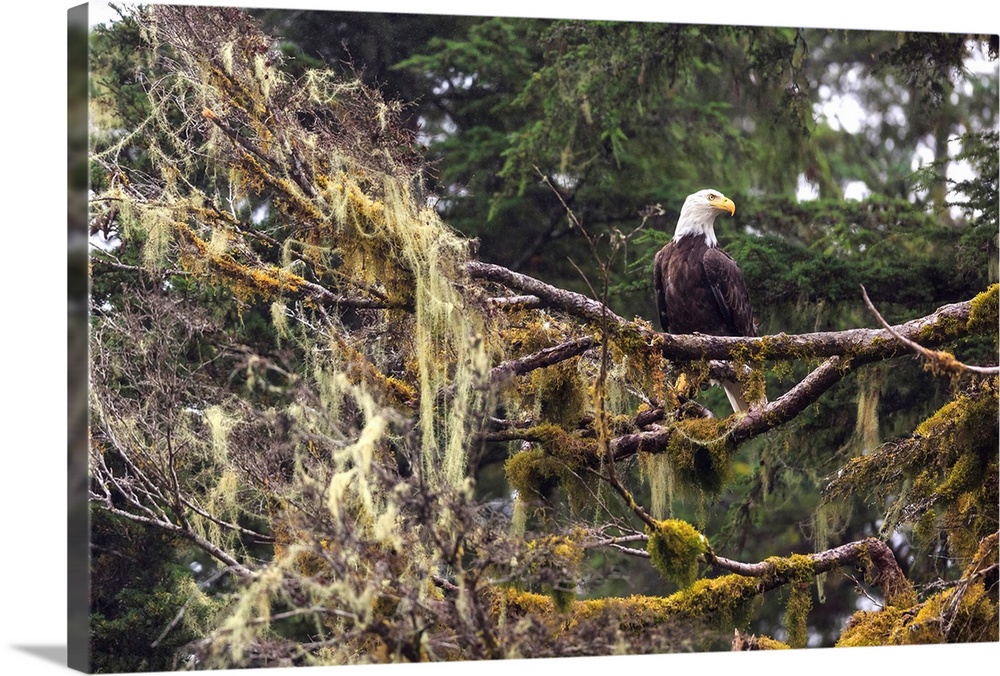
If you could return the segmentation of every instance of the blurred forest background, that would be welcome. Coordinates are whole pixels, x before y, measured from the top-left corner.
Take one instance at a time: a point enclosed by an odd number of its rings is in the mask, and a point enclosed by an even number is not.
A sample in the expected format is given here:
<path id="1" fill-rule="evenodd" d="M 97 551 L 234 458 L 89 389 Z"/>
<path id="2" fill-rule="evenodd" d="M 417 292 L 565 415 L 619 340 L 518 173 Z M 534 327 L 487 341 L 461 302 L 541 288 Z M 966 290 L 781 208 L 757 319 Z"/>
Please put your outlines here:
<path id="1" fill-rule="evenodd" d="M 891 325 L 926 316 L 941 306 L 975 298 L 998 280 L 998 36 L 395 14 L 260 9 L 247 12 L 262 32 L 275 38 L 267 64 L 299 83 L 321 68 L 400 103 L 394 137 L 369 141 L 418 167 L 408 189 L 461 236 L 473 240 L 476 258 L 603 301 L 620 317 L 654 321 L 651 258 L 670 238 L 685 195 L 710 186 L 736 201 L 736 216 L 716 222 L 717 237 L 745 272 L 762 336 L 878 326 L 860 298 L 860 284 Z M 986 512 L 967 519 L 973 542 L 960 549 L 931 507 L 893 513 L 892 498 L 914 490 L 913 477 L 886 479 L 892 490 L 829 495 L 830 481 L 852 460 L 911 437 L 919 424 L 958 396 L 976 397 L 969 376 L 934 373 L 909 352 L 853 372 L 788 423 L 745 442 L 734 456 L 730 478 L 719 493 L 677 489 L 662 515 L 694 523 L 720 555 L 746 562 L 821 550 L 873 536 L 884 539 L 922 598 L 958 580 L 983 536 L 997 529 L 987 498 L 996 496 L 996 416 L 987 421 L 978 497 Z M 173 380 L 130 414 L 176 404 L 175 391 L 210 372 L 214 388 L 191 395 L 208 400 L 222 392 L 269 411 L 285 405 L 314 366 L 281 326 L 271 300 L 194 282 L 170 254 L 177 240 L 164 236 L 160 261 L 150 258 L 155 232 L 129 224 L 125 206 L 110 215 L 102 202 L 91 225 L 93 335 L 103 343 L 92 356 L 103 375 L 93 384 L 123 397 L 136 396 L 158 350 L 176 356 Z M 209 549 L 184 537 L 97 509 L 92 514 L 92 660 L 100 672 L 178 668 L 178 651 L 211 634 L 240 583 Z M 175 113 L 156 111 L 148 95 L 169 79 L 136 20 L 128 17 L 90 32 L 92 153 L 113 153 L 127 180 L 92 161 L 89 176 L 94 194 L 107 196 L 119 185 L 170 172 L 216 196 L 237 178 L 207 164 L 164 162 L 171 141 L 142 135 Z M 806 636 L 789 636 L 789 591 L 764 595 L 743 630 L 797 645 L 834 646 L 854 612 L 879 608 L 859 573 L 838 568 L 811 584 Z M 594 546 L 577 563 L 572 595 L 579 600 L 673 593 L 677 588 L 643 557 Z M 240 487 L 238 500 L 208 489 L 206 464 L 186 470 L 226 523 L 237 519 L 248 540 L 226 550 L 237 561 L 267 562 L 276 547 L 266 493 Z M 505 461 L 522 446 L 519 440 L 489 442 L 473 464 L 474 501 L 505 525 L 516 509 Z M 595 518 L 595 506 L 581 508 L 557 488 L 527 520 L 528 530 L 563 532 Z M 191 302 L 202 310 L 142 347 L 147 363 L 131 369 L 115 362 L 150 323 L 162 322 Z M 275 233 L 287 213 L 275 207 L 276 192 L 263 190 L 242 204 L 241 220 L 263 233 Z M 966 364 L 996 364 L 996 321 L 991 329 L 945 343 Z M 812 371 L 815 359 L 768 365 L 766 387 L 772 401 Z M 655 650 L 727 648 L 732 628 L 706 640 L 676 632 L 650 645 Z M 626 465 L 638 503 L 653 504 L 651 466 Z M 291 614 L 277 634 L 315 642 L 316 627 Z M 709 387 L 698 399 L 721 418 L 728 414 L 722 391 Z M 297 121 L 306 130 L 323 124 L 321 112 L 302 110 Z M 115 417 L 100 396 L 91 417 Z M 318 271 L 292 268 L 312 281 L 323 282 Z M 110 423 L 96 437 L 112 448 Z M 989 594 L 996 612 L 996 573 Z M 280 437 L 280 420 L 266 431 Z"/>

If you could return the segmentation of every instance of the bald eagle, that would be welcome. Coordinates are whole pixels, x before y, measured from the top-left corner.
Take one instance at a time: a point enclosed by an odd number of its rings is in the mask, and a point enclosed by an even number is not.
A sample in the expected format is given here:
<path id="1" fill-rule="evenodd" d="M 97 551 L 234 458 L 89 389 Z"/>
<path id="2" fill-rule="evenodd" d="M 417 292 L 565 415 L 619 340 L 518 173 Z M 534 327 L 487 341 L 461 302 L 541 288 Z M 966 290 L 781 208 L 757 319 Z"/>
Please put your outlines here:
<path id="1" fill-rule="evenodd" d="M 756 336 L 756 325 L 744 276 L 733 258 L 719 247 L 714 231 L 714 221 L 719 214 L 725 212 L 732 216 L 735 212 L 735 203 L 717 190 L 705 189 L 689 195 L 684 202 L 672 240 L 657 253 L 654 260 L 653 278 L 659 319 L 663 331 L 676 334 L 696 333 L 720 336 Z M 722 385 L 735 412 L 744 412 L 749 409 L 740 386 L 736 381 L 722 381 Z"/>

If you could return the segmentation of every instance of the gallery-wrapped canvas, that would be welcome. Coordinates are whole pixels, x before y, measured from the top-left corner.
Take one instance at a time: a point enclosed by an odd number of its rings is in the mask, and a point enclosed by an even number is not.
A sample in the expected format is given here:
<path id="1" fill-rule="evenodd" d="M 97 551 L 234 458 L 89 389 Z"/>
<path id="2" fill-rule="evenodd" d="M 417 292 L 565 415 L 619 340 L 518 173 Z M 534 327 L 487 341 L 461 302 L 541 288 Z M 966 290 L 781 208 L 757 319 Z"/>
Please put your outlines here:
<path id="1" fill-rule="evenodd" d="M 998 274 L 997 259 L 998 35 L 757 25 L 633 21 L 148 4 L 124 5 L 95 25 L 82 7 L 70 11 L 71 125 L 71 235 L 70 666 L 97 673 L 371 664 L 998 642 Z"/>

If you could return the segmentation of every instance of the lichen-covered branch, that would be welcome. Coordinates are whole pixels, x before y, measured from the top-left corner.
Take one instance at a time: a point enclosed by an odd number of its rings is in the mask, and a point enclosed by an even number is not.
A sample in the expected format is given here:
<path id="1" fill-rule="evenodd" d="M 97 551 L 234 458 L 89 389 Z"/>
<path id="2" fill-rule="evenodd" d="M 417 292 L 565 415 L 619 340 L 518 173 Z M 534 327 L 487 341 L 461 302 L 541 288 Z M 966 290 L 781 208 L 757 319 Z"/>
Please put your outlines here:
<path id="1" fill-rule="evenodd" d="M 882 541 L 876 538 L 865 539 L 823 551 L 789 558 L 777 557 L 753 564 L 744 563 L 717 556 L 710 552 L 705 553 L 706 562 L 714 567 L 743 576 L 762 578 L 759 588 L 762 593 L 788 583 L 793 577 L 794 572 L 812 575 L 824 573 L 845 565 L 854 565 L 864 568 L 870 583 L 883 589 L 889 602 L 906 601 L 912 602 L 914 598 L 912 586 L 902 572 L 890 548 Z"/>
<path id="2" fill-rule="evenodd" d="M 511 376 L 524 375 L 534 370 L 555 364 L 583 353 L 598 343 L 591 335 L 580 338 L 546 348 L 523 357 L 505 362 L 493 368 L 491 372 L 491 381 L 495 383 L 500 382 Z"/>
<path id="3" fill-rule="evenodd" d="M 942 306 L 929 315 L 885 329 L 862 328 L 791 335 L 783 334 L 755 337 L 712 336 L 696 334 L 672 334 L 655 332 L 636 322 L 629 322 L 599 302 L 583 295 L 554 287 L 522 273 L 517 273 L 495 264 L 472 262 L 465 267 L 470 276 L 501 284 L 510 289 L 533 295 L 548 306 L 591 321 L 600 321 L 606 318 L 618 326 L 611 326 L 612 331 L 629 328 L 645 338 L 661 341 L 663 357 L 673 360 L 738 360 L 749 361 L 815 358 L 847 355 L 872 360 L 899 356 L 901 349 L 894 334 L 913 340 L 918 339 L 925 345 L 939 345 L 970 334 L 967 327 L 976 299 Z M 992 288 L 986 294 L 996 295 Z"/>

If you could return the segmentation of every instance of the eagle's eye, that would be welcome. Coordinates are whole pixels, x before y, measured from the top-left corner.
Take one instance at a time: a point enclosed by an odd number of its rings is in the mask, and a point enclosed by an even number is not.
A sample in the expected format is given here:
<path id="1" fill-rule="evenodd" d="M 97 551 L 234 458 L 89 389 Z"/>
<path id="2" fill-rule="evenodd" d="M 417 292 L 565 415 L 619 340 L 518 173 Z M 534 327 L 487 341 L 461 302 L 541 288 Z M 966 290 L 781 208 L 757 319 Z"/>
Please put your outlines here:
<path id="1" fill-rule="evenodd" d="M 717 197 L 717 195 L 713 194 L 709 194 L 707 197 L 709 201 L 714 201 Z"/>

